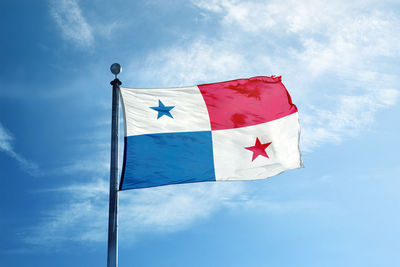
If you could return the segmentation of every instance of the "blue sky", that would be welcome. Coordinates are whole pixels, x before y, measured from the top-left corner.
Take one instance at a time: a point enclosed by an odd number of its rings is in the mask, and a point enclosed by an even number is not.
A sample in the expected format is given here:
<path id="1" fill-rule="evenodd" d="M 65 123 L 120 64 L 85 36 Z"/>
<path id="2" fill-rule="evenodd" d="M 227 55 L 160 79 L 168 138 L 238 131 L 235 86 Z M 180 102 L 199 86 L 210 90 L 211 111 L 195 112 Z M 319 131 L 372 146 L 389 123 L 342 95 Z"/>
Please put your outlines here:
<path id="1" fill-rule="evenodd" d="M 189 1 L 66 1 L 14 1 L 0 2 L 0 63 L 0 232 L 0 266 L 106 266 L 111 100 L 110 65 L 117 61 L 124 67 L 119 79 L 128 87 L 166 87 L 190 85 L 263 75 L 281 75 L 299 110 L 302 128 L 301 147 L 305 168 L 260 181 L 187 184 L 121 192 L 119 220 L 119 261 L 121 266 L 399 266 L 400 216 L 398 212 L 400 168 L 398 162 L 399 138 L 400 5 L 398 1 L 276 1 L 193 0 Z"/>

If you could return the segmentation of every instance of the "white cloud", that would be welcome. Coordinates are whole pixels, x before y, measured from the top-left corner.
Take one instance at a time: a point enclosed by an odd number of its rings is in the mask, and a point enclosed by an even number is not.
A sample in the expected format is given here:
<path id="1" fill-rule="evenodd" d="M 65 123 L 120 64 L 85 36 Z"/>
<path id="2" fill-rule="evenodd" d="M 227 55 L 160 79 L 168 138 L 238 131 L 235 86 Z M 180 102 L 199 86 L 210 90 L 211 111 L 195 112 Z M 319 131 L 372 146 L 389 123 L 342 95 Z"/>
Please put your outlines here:
<path id="1" fill-rule="evenodd" d="M 232 199 L 243 191 L 242 183 L 221 183 L 202 183 L 187 185 L 177 185 L 160 187 L 143 190 L 130 190 L 120 192 L 119 218 L 120 240 L 128 242 L 134 240 L 137 234 L 144 231 L 154 231 L 171 232 L 180 230 L 201 219 L 207 218 L 211 214 L 225 206 L 228 206 Z M 107 237 L 108 207 L 108 193 L 109 187 L 108 182 L 99 179 L 91 183 L 74 185 L 54 190 L 47 190 L 46 193 L 55 193 L 64 195 L 68 200 L 66 204 L 61 204 L 46 215 L 43 223 L 31 230 L 32 234 L 24 238 L 27 243 L 53 247 L 67 241 L 105 241 Z"/>
<path id="2" fill-rule="evenodd" d="M 400 17 L 391 11 L 390 7 L 376 6 L 372 1 L 276 1 L 194 0 L 193 4 L 204 12 L 209 12 L 221 20 L 220 33 L 211 37 L 201 36 L 189 43 L 185 42 L 155 52 L 147 58 L 145 66 L 137 77 L 128 77 L 127 84 L 131 79 L 150 86 L 170 86 L 187 85 L 260 75 L 283 75 L 283 79 L 300 110 L 303 129 L 302 148 L 308 151 L 326 142 L 339 142 L 346 136 L 353 136 L 373 123 L 376 112 L 397 103 L 399 94 L 399 79 L 395 70 L 400 68 L 393 63 L 400 59 Z"/>
<path id="3" fill-rule="evenodd" d="M 0 151 L 2 151 L 7 154 L 11 157 L 15 159 L 22 167 L 25 171 L 34 176 L 39 175 L 39 168 L 37 164 L 31 161 L 26 159 L 26 158 L 14 151 L 13 144 L 14 138 L 0 123 Z"/>
<path id="4" fill-rule="evenodd" d="M 175 231 L 184 228 L 200 219 L 206 218 L 211 214 L 231 202 L 233 198 L 243 192 L 243 184 L 239 183 L 195 183 L 195 184 L 172 186 L 166 186 L 157 188 L 134 191 L 126 191 L 121 194 L 121 216 L 120 225 L 123 232 L 137 231 L 130 228 L 134 223 L 139 229 L 165 231 Z"/>
<path id="5" fill-rule="evenodd" d="M 11 143 L 13 139 L 12 137 L 0 123 L 0 149 L 2 149 L 4 151 L 12 151 L 12 145 Z"/>
<path id="6" fill-rule="evenodd" d="M 92 27 L 89 24 L 86 19 L 83 15 L 80 7 L 77 0 L 53 0 L 51 3 L 51 7 L 50 12 L 53 18 L 57 24 L 60 28 L 65 39 L 70 40 L 79 46 L 84 47 L 89 47 L 93 45 L 94 39 Z"/>
<path id="7" fill-rule="evenodd" d="M 94 30 L 98 35 L 108 39 L 112 39 L 111 38 L 113 35 L 119 28 L 125 27 L 127 26 L 119 21 L 112 21 L 109 23 L 103 23 L 105 24 L 96 23 L 94 26 Z"/>
<path id="8" fill-rule="evenodd" d="M 94 160 L 93 158 L 87 159 L 82 159 L 60 168 L 53 172 L 58 172 L 58 174 L 63 174 L 84 173 L 82 172 L 89 173 L 98 173 L 102 174 L 109 170 L 109 163 L 106 157 L 98 157 Z M 102 151 L 103 155 L 107 154 L 108 151 Z"/>
<path id="9" fill-rule="evenodd" d="M 91 174 L 94 176 L 102 176 L 109 171 L 109 166 L 110 146 L 109 139 L 110 135 L 109 130 L 110 121 L 107 121 L 107 126 L 103 124 L 93 125 L 96 129 L 91 131 L 84 135 L 69 137 L 75 144 L 76 149 L 81 152 L 70 161 L 64 162 L 64 166 L 58 167 L 52 171 L 48 170 L 47 175 L 52 174 L 50 173 L 69 175 L 79 173 Z M 120 146 L 119 150 L 121 159 L 123 155 L 123 138 L 120 142 Z"/>
<path id="10" fill-rule="evenodd" d="M 35 245 L 39 245 L 52 247 L 56 247 L 67 241 L 100 241 L 104 240 L 107 227 L 107 206 L 108 194 L 106 181 L 98 180 L 97 181 L 81 185 L 73 185 L 66 187 L 53 190 L 49 190 L 40 193 L 55 193 L 66 196 L 66 201 L 51 211 L 44 214 L 44 220 L 35 227 L 29 230 L 30 234 L 23 237 L 26 242 Z"/>
<path id="11" fill-rule="evenodd" d="M 332 111 L 325 108 L 322 109 L 311 106 L 308 112 L 302 115 L 302 121 L 304 125 L 302 132 L 302 146 L 305 151 L 310 151 L 312 148 L 317 147 L 324 143 L 331 142 L 340 142 L 344 136 L 353 136 L 357 134 L 363 129 L 367 128 L 374 120 L 374 116 L 377 111 L 392 105 L 396 102 L 399 96 L 399 91 L 388 89 L 381 89 L 383 90 L 366 93 L 362 95 L 338 95 L 334 101 L 333 97 L 334 106 Z"/>
<path id="12" fill-rule="evenodd" d="M 238 73 L 244 64 L 244 60 L 243 56 L 237 53 L 232 53 L 232 50 L 228 47 L 219 43 L 208 43 L 204 41 L 196 41 L 185 47 L 174 47 L 156 52 L 148 57 L 147 62 L 148 67 L 145 71 L 140 73 L 140 79 L 149 81 L 157 77 L 156 81 L 159 86 L 173 86 L 192 85 L 194 81 L 207 81 L 217 79 L 221 76 L 230 76 L 234 73 Z M 128 76 L 127 84 L 131 80 L 138 80 Z"/>
<path id="13" fill-rule="evenodd" d="M 193 4 L 202 9 L 214 12 L 220 15 L 222 24 L 237 29 L 238 27 L 249 32 L 254 32 L 268 30 L 275 32 L 282 32 L 286 33 L 295 32 L 313 32 L 323 29 L 322 22 L 331 23 L 336 23 L 331 19 L 333 15 L 339 15 L 343 9 L 339 1 L 334 2 L 316 1 L 279 1 L 275 0 L 271 1 L 248 1 L 226 0 L 192 0 Z"/>

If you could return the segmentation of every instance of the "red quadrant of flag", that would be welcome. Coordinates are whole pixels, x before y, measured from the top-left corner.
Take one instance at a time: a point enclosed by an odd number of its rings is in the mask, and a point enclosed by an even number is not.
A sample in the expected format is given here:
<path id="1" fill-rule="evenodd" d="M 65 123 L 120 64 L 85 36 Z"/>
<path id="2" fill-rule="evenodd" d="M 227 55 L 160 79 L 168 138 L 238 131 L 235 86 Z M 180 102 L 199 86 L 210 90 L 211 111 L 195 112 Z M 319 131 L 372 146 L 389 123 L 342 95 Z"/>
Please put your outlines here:
<path id="1" fill-rule="evenodd" d="M 297 112 L 297 108 L 292 102 L 290 96 L 281 81 L 281 77 L 269 77 L 261 76 L 248 79 L 241 79 L 219 83 L 198 85 L 205 101 L 210 118 L 211 130 L 219 130 L 237 128 L 254 125 L 267 122 L 278 119 Z"/>

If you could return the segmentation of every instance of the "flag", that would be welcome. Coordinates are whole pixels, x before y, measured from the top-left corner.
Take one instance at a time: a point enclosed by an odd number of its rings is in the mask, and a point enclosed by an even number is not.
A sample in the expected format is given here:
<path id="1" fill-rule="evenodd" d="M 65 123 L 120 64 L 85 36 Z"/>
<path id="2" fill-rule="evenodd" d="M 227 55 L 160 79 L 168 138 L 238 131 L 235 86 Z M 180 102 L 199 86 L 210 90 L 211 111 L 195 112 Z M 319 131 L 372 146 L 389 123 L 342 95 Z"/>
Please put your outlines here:
<path id="1" fill-rule="evenodd" d="M 299 145 L 299 137 L 300 129 L 297 109 L 279 76 L 261 76 L 251 78 L 179 88 L 153 89 L 144 89 L 120 88 L 125 122 L 125 145 L 120 190 L 151 187 L 164 185 L 208 181 L 264 179 L 287 170 L 302 167 Z"/>

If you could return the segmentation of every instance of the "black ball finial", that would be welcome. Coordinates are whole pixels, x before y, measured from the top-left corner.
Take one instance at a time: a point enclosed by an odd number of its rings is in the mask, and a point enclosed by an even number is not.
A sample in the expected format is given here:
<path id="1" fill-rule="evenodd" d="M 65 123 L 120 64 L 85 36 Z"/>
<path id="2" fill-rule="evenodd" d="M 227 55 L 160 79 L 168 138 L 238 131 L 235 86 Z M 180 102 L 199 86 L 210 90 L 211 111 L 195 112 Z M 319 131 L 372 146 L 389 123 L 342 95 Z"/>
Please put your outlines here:
<path id="1" fill-rule="evenodd" d="M 122 68 L 120 64 L 116 63 L 115 63 L 111 65 L 110 69 L 112 73 L 116 76 L 122 71 Z"/>

